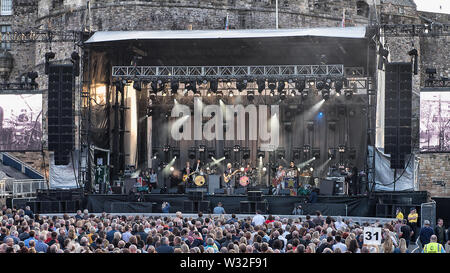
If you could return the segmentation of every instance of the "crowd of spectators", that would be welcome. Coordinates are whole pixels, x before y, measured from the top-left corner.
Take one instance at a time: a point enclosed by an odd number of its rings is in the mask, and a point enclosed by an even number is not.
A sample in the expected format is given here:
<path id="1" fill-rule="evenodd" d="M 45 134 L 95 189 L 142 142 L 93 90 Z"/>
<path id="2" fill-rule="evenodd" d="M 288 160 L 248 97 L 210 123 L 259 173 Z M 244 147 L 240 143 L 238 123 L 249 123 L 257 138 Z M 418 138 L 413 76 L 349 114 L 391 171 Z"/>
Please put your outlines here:
<path id="1" fill-rule="evenodd" d="M 179 211 L 175 215 L 145 216 L 141 215 L 129 216 L 114 215 L 105 213 L 94 215 L 85 210 L 79 211 L 74 215 L 65 214 L 61 217 L 34 214 L 28 206 L 24 209 L 12 209 L 4 206 L 0 212 L 0 253 L 175 253 L 348 253 L 408 253 L 408 241 L 401 229 L 403 222 L 377 223 L 358 223 L 348 219 L 325 217 L 318 212 L 313 216 L 294 216 L 295 218 L 281 218 L 277 216 L 265 216 L 259 213 L 251 217 L 239 218 L 235 215 L 216 214 L 206 215 L 200 213 L 195 217 L 186 217 Z M 368 225 L 382 227 L 383 237 L 381 246 L 363 245 L 363 227 Z M 424 239 L 434 241 L 437 237 L 432 230 L 423 234 Z M 443 243 L 446 252 L 450 251 L 450 241 Z M 445 240 L 448 240 L 448 231 L 444 227 Z"/>

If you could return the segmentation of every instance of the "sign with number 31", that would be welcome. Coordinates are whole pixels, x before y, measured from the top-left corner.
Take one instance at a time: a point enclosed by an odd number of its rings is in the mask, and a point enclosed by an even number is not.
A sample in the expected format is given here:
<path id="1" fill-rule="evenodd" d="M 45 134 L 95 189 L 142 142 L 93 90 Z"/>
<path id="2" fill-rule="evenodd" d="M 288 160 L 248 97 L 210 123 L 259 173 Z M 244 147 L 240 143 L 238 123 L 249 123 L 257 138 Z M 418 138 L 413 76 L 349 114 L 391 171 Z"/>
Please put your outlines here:
<path id="1" fill-rule="evenodd" d="M 364 244 L 369 245 L 381 245 L 382 236 L 381 235 L 381 228 L 368 227 L 364 227 Z"/>

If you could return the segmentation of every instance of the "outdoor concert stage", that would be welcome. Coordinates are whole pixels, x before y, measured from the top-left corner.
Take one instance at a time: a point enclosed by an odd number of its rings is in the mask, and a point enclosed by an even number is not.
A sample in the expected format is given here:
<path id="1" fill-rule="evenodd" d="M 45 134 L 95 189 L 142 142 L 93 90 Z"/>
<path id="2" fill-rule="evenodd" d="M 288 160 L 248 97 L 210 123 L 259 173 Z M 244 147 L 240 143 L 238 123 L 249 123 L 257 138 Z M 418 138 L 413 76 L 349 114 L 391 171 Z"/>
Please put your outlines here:
<path id="1" fill-rule="evenodd" d="M 104 194 L 78 195 L 69 190 L 51 190 L 39 195 L 35 200 L 15 200 L 14 206 L 22 207 L 28 204 L 35 213 L 73 213 L 79 209 L 87 209 L 93 213 L 107 212 L 112 213 L 160 213 L 162 202 L 170 202 L 170 213 L 178 211 L 185 213 L 196 213 L 200 211 L 204 213 L 210 213 L 218 202 L 222 203 L 226 213 L 254 213 L 257 208 L 264 214 L 285 215 L 291 214 L 296 204 L 302 204 L 303 214 L 313 214 L 319 210 L 323 215 L 373 217 L 394 217 L 395 210 L 399 207 L 406 211 L 414 207 L 420 212 L 421 204 L 427 202 L 427 192 L 375 192 L 370 195 L 347 196 L 343 195 L 318 195 L 317 202 L 313 203 L 307 203 L 308 197 L 304 196 L 263 195 L 254 197 L 250 192 L 246 195 L 239 195 L 205 194 L 201 196 L 202 201 L 191 201 L 199 198 L 192 193 L 184 194 L 146 194 L 142 203 L 132 199 L 129 195 L 115 194 Z"/>

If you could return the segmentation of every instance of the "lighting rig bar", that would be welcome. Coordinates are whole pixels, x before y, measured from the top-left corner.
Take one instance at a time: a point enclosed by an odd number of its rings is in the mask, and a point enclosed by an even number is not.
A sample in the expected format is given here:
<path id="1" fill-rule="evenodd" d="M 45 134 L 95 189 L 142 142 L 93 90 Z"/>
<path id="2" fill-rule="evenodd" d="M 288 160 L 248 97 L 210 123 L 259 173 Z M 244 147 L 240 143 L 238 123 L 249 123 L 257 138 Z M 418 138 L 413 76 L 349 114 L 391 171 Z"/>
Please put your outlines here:
<path id="1" fill-rule="evenodd" d="M 392 37 L 401 36 L 420 36 L 424 37 L 445 36 L 450 36 L 450 24 L 430 23 L 426 24 L 389 24 L 379 25 L 380 29 L 381 35 L 386 36 L 394 36 Z"/>
<path id="2" fill-rule="evenodd" d="M 135 80 L 133 79 L 150 80 L 192 80 L 199 79 L 204 80 L 223 79 L 225 80 L 230 79 L 254 79 L 271 79 L 276 80 L 315 77 L 313 78 L 332 77 L 344 77 L 344 65 L 286 65 L 264 66 L 112 66 L 112 77 L 124 80 Z"/>
<path id="3" fill-rule="evenodd" d="M 22 43 L 45 42 L 78 42 L 82 41 L 82 37 L 84 36 L 85 32 L 77 31 L 51 31 L 41 30 L 39 31 L 17 32 L 12 32 L 0 33 L 0 41 L 7 43 Z"/>

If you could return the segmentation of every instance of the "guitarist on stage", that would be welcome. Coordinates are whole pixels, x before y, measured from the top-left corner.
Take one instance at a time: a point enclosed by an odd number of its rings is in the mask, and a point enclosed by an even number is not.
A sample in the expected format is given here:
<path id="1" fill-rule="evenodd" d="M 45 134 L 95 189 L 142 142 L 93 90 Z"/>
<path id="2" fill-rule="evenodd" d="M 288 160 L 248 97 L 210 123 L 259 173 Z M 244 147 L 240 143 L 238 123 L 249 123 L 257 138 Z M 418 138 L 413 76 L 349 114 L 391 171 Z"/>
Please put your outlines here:
<path id="1" fill-rule="evenodd" d="M 223 176 L 225 187 L 227 191 L 227 194 L 231 194 L 233 193 L 234 179 L 233 175 L 235 172 L 232 168 L 232 164 L 228 162 L 226 170 L 224 172 Z M 229 179 L 229 181 L 228 182 L 225 180 Z"/>
<path id="2" fill-rule="evenodd" d="M 276 173 L 274 181 L 274 185 L 276 188 L 275 194 L 278 195 L 280 194 L 281 189 L 283 189 L 285 188 L 284 181 L 283 181 L 286 174 L 285 170 L 284 170 L 282 165 L 279 165 L 278 169 Z"/>
<path id="3" fill-rule="evenodd" d="M 186 165 L 182 172 L 183 176 L 183 180 L 182 182 L 187 186 L 191 186 L 192 184 L 193 179 L 192 175 L 191 175 L 193 171 L 191 167 L 190 166 L 190 162 L 188 161 L 187 160 Z M 186 177 L 187 174 L 187 178 L 185 181 L 184 177 Z"/>

